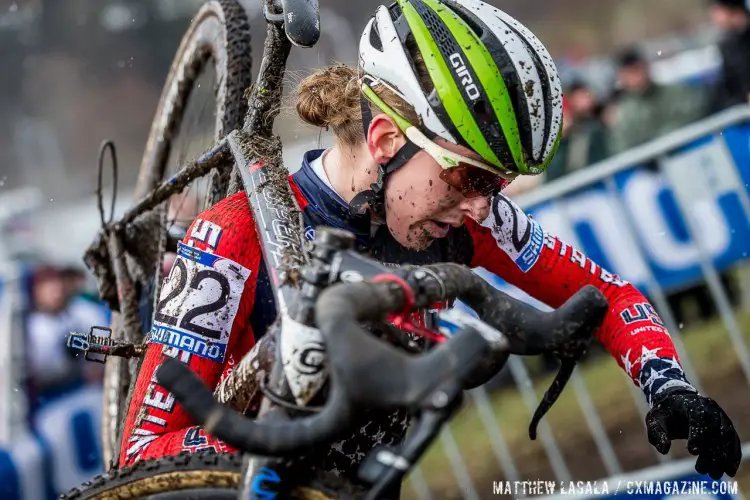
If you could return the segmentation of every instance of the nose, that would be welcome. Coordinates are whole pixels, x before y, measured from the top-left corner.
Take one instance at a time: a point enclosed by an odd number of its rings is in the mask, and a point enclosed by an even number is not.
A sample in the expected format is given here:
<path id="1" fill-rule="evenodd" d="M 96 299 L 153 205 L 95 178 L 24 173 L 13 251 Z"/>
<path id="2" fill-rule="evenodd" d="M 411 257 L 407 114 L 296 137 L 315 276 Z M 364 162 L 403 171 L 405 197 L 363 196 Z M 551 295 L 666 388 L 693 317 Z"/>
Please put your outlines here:
<path id="1" fill-rule="evenodd" d="M 469 198 L 465 198 L 460 205 L 461 210 L 469 217 L 478 222 L 481 222 L 488 217 L 490 209 L 490 197 L 480 196 L 479 197 Z"/>

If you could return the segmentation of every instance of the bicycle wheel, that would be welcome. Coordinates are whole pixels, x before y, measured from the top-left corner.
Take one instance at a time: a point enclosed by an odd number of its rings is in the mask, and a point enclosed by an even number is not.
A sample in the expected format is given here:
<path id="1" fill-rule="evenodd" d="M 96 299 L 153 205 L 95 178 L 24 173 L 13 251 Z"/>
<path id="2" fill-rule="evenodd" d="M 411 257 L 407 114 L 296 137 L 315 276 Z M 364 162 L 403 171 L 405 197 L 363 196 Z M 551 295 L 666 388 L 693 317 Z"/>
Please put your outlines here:
<path id="1" fill-rule="evenodd" d="M 155 500 L 165 500 L 169 498 L 179 498 L 229 500 L 236 500 L 242 462 L 240 454 L 218 454 L 211 452 L 199 452 L 194 454 L 185 454 L 138 462 L 133 466 L 120 469 L 115 469 L 71 490 L 60 498 L 72 500 L 107 499 L 126 499 L 149 498 Z"/>
<path id="2" fill-rule="evenodd" d="M 64 500 L 109 500 L 130 499 L 169 500 L 185 499 L 198 500 L 237 500 L 243 457 L 239 454 L 217 454 L 212 451 L 204 451 L 193 454 L 185 453 L 180 455 L 139 462 L 131 467 L 114 470 L 106 474 L 100 475 L 60 497 Z M 354 495 L 337 493 L 329 486 L 320 486 L 316 480 L 312 485 L 296 488 L 290 497 L 297 500 L 353 500 L 362 496 L 361 492 Z"/>
<path id="3" fill-rule="evenodd" d="M 134 201 L 139 200 L 165 178 L 166 168 L 174 145 L 180 134 L 188 102 L 193 91 L 200 86 L 199 79 L 212 66 L 216 76 L 212 99 L 215 106 L 215 120 L 210 123 L 212 142 L 218 140 L 236 128 L 240 128 L 247 110 L 247 103 L 242 96 L 251 83 L 250 29 L 245 10 L 237 0 L 212 0 L 203 5 L 183 37 L 169 71 L 151 127 L 142 160 L 135 189 Z M 135 381 L 131 375 L 140 367 L 129 365 L 125 359 L 112 357 L 106 363 L 104 379 L 104 408 L 102 419 L 102 448 L 105 467 L 116 461 L 129 398 Z M 145 299 L 150 303 L 157 292 L 161 277 L 159 262 L 154 262 L 155 276 Z M 113 331 L 117 332 L 118 317 L 116 313 L 113 318 Z M 163 237 L 166 228 L 162 228 L 161 234 L 153 237 Z"/>

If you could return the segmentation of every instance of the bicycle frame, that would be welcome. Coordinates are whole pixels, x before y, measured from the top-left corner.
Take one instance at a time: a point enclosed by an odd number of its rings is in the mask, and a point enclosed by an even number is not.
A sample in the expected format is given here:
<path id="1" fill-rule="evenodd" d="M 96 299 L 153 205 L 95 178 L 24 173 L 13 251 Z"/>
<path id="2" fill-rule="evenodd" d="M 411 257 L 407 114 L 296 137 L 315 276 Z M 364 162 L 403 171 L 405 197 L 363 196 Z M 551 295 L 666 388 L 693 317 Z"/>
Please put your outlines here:
<path id="1" fill-rule="evenodd" d="M 305 318 L 296 318 L 302 312 L 291 310 L 299 293 L 298 269 L 307 261 L 303 247 L 304 228 L 302 218 L 286 179 L 288 172 L 283 166 L 281 140 L 273 135 L 273 124 L 279 110 L 287 59 L 292 45 L 310 47 L 319 39 L 318 0 L 263 0 L 263 12 L 267 22 L 266 36 L 259 74 L 248 97 L 249 106 L 242 129 L 233 131 L 209 151 L 157 186 L 119 219 L 104 225 L 100 239 L 87 252 L 85 259 L 103 283 L 116 283 L 116 299 L 109 298 L 110 307 L 120 311 L 121 321 L 119 340 L 132 343 L 141 341 L 141 324 L 135 282 L 127 265 L 126 252 L 133 256 L 141 248 L 127 243 L 144 228 L 141 216 L 156 209 L 173 195 L 180 192 L 194 180 L 212 172 L 233 169 L 227 195 L 245 188 L 259 237 L 275 301 L 278 322 L 292 316 L 304 323 Z M 278 459 L 248 458 L 240 498 L 274 498 L 276 493 L 264 489 L 269 477 L 279 477 L 278 471 L 284 463 Z M 287 396 L 289 391 L 280 363 L 274 363 L 268 387 L 281 396 Z M 274 406 L 264 397 L 258 418 L 263 418 Z"/>

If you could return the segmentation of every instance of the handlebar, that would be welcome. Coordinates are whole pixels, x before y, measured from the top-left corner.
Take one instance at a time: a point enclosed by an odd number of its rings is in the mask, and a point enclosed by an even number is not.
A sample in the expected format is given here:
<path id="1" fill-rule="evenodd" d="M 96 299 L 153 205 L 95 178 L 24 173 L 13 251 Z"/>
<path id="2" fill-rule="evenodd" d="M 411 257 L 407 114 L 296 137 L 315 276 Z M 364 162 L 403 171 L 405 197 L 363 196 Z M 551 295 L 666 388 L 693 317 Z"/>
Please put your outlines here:
<path id="1" fill-rule="evenodd" d="M 543 312 L 500 292 L 466 267 L 455 264 L 438 264 L 429 266 L 405 268 L 364 282 L 336 284 L 324 289 L 315 305 L 315 319 L 326 344 L 330 385 L 328 398 L 321 411 L 311 416 L 292 420 L 277 418 L 261 421 L 252 421 L 215 401 L 211 392 L 187 366 L 174 359 L 167 359 L 157 373 L 157 381 L 172 393 L 192 418 L 208 432 L 230 444 L 253 454 L 278 456 L 301 453 L 325 442 L 329 442 L 346 431 L 354 411 L 359 408 L 408 408 L 412 410 L 434 409 L 446 395 L 468 387 L 478 378 L 489 378 L 501 368 L 508 354 L 535 354 L 554 351 L 563 361 L 563 369 L 535 414 L 536 422 L 557 397 L 576 361 L 584 353 L 593 332 L 601 322 L 608 307 L 605 297 L 593 286 L 584 287 L 556 311 Z M 382 321 L 386 316 L 457 298 L 470 305 L 491 328 L 476 328 L 467 324 L 449 339 L 423 354 L 412 357 L 377 339 L 359 325 L 364 322 Z M 285 316 L 284 321 L 294 325 L 294 321 Z"/>
<path id="2" fill-rule="evenodd" d="M 322 411 L 304 419 L 288 420 L 281 412 L 261 422 L 251 421 L 238 412 L 223 405 L 214 399 L 212 393 L 190 368 L 178 361 L 169 357 L 157 371 L 157 382 L 170 391 L 196 423 L 203 427 L 205 431 L 246 452 L 260 455 L 275 456 L 308 451 L 317 444 L 333 438 L 340 429 L 345 428 L 350 420 L 353 407 L 350 400 L 343 394 L 344 388 L 339 384 L 331 384 L 328 402 Z"/>

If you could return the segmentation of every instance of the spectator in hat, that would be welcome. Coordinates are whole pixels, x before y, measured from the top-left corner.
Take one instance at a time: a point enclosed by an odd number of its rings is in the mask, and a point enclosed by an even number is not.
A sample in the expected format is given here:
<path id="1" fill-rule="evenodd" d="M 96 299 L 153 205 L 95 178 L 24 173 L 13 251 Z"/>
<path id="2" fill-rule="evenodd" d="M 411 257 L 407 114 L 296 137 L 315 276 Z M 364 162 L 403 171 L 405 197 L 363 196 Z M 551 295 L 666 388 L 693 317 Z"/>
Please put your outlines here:
<path id="1" fill-rule="evenodd" d="M 702 118 L 705 113 L 705 100 L 700 88 L 679 84 L 661 85 L 652 81 L 648 64 L 644 57 L 635 49 L 624 50 L 617 58 L 618 68 L 618 83 L 622 90 L 618 103 L 616 116 L 610 132 L 610 148 L 613 153 L 618 153 L 635 147 Z"/>
<path id="2" fill-rule="evenodd" d="M 750 14 L 746 0 L 710 0 L 710 16 L 714 24 L 723 31 L 724 37 L 719 44 L 719 48 L 722 58 L 722 68 L 716 85 L 711 104 L 711 111 L 718 111 L 742 103 L 747 103 L 750 99 Z"/>

